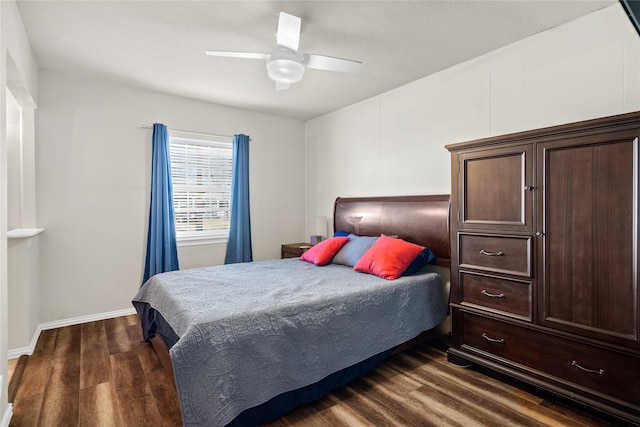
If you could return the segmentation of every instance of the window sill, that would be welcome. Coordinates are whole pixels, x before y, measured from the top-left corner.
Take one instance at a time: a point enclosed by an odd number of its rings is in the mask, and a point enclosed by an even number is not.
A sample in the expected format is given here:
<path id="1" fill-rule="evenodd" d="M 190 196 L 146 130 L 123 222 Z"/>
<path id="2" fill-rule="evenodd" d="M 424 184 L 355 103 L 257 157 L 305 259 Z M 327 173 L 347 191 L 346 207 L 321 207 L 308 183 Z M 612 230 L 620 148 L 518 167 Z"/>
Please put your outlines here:
<path id="1" fill-rule="evenodd" d="M 190 237 L 184 237 L 177 239 L 177 247 L 186 246 L 204 245 L 217 244 L 226 244 L 228 241 L 228 235 L 222 236 L 212 236 Z"/>

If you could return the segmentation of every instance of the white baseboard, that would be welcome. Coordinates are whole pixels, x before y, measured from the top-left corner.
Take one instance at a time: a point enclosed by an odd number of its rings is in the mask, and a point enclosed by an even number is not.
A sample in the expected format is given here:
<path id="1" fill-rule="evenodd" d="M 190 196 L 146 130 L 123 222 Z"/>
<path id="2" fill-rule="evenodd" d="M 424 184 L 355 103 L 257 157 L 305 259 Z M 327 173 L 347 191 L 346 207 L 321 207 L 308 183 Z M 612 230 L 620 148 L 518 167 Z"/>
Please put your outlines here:
<path id="1" fill-rule="evenodd" d="M 25 347 L 14 349 L 8 350 L 7 356 L 8 360 L 10 360 L 18 358 L 23 355 L 30 355 L 32 354 L 35 347 L 35 343 L 32 343 L 29 347 Z M 40 331 L 36 331 L 36 333 L 33 338 L 32 341 L 35 339 L 36 341 Z"/>
<path id="2" fill-rule="evenodd" d="M 36 344 L 41 332 L 46 330 L 85 323 L 134 314 L 137 314 L 134 308 L 114 311 L 90 315 L 47 322 L 39 324 L 36 330 L 29 346 L 15 349 L 10 349 L 8 352 L 8 359 L 14 359 L 19 357 L 22 355 L 31 355 L 35 349 Z"/>
<path id="3" fill-rule="evenodd" d="M 2 420 L 1 427 L 8 427 L 10 423 L 10 421 L 12 417 L 12 403 L 9 403 L 7 409 L 3 415 Z"/>
<path id="4" fill-rule="evenodd" d="M 134 307 L 127 309 L 114 311 L 72 318 L 42 323 L 38 326 L 40 331 L 52 329 L 85 323 L 95 321 L 134 314 L 136 314 Z"/>

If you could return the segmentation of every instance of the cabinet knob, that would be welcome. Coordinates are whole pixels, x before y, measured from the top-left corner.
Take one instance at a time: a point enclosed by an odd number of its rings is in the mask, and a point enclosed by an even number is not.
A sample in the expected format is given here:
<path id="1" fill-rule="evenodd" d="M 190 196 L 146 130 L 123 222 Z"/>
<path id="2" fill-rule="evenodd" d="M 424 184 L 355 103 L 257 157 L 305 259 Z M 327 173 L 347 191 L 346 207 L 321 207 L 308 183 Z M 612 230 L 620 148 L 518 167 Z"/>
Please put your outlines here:
<path id="1" fill-rule="evenodd" d="M 545 235 L 544 232 L 539 231 L 535 233 L 535 236 L 538 237 L 543 237 Z"/>

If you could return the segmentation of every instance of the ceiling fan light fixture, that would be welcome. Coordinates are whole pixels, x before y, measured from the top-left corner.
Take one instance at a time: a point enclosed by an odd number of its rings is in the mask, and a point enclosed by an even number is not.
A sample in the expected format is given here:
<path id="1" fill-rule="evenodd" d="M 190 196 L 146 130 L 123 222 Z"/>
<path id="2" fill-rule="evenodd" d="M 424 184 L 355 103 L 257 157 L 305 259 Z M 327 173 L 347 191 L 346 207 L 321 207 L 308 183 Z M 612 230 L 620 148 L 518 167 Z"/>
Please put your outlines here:
<path id="1" fill-rule="evenodd" d="M 300 81 L 303 77 L 306 68 L 349 73 L 357 73 L 362 66 L 362 62 L 321 55 L 302 53 L 298 51 L 300 35 L 301 18 L 280 11 L 276 37 L 276 44 L 269 54 L 262 53 L 208 50 L 204 52 L 210 56 L 256 59 L 266 59 L 266 66 L 269 77 L 276 82 L 276 90 L 284 90 L 289 88 L 291 84 Z"/>
<path id="2" fill-rule="evenodd" d="M 302 55 L 283 46 L 276 46 L 272 52 L 268 60 L 266 65 L 269 77 L 277 82 L 288 83 L 294 83 L 300 81 L 303 77 L 305 68 L 302 61 Z"/>
<path id="3" fill-rule="evenodd" d="M 271 61 L 267 64 L 268 74 L 270 78 L 278 82 L 293 83 L 300 81 L 302 79 L 304 72 L 304 66 L 294 61 L 283 59 Z"/>

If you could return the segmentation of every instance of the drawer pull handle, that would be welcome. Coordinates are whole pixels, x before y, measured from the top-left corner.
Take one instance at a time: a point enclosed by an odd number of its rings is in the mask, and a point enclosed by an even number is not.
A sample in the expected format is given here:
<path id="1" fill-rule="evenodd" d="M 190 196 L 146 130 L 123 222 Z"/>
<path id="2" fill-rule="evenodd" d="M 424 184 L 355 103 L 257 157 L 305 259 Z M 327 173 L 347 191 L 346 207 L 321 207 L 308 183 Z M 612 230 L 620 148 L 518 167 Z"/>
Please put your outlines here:
<path id="1" fill-rule="evenodd" d="M 504 256 L 504 252 L 500 251 L 496 252 L 490 252 L 484 250 L 484 249 L 480 249 L 480 254 L 488 256 Z"/>
<path id="2" fill-rule="evenodd" d="M 505 298 L 505 296 L 503 293 L 499 294 L 492 294 L 483 289 L 480 293 L 488 297 L 495 298 Z"/>
<path id="3" fill-rule="evenodd" d="M 487 333 L 483 333 L 482 336 L 482 337 L 488 341 L 496 343 L 503 343 L 506 341 L 503 339 L 495 339 L 490 337 L 485 334 Z"/>
<path id="4" fill-rule="evenodd" d="M 589 369 L 584 367 L 579 364 L 574 360 L 571 363 L 571 365 L 576 367 L 586 372 L 599 374 L 604 376 L 605 372 L 603 369 Z"/>

